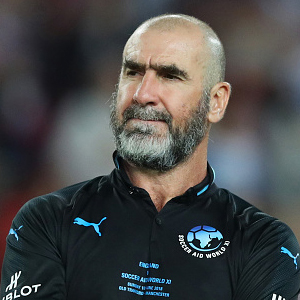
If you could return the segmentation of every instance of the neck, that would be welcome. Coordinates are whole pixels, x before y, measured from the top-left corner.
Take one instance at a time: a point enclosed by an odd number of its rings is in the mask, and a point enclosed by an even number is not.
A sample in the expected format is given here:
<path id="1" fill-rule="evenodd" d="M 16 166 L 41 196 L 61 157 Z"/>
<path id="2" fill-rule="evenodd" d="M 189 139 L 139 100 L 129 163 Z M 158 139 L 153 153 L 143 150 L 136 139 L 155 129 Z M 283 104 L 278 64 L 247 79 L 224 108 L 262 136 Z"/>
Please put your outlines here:
<path id="1" fill-rule="evenodd" d="M 124 160 L 124 166 L 127 174 L 133 185 L 145 189 L 149 194 L 158 211 L 162 209 L 168 201 L 177 196 L 181 195 L 189 188 L 201 182 L 205 177 L 207 173 L 207 158 L 206 151 L 203 153 L 200 149 L 196 149 L 192 156 L 186 161 L 179 164 L 172 169 L 166 172 L 162 172 L 141 168 L 138 167 Z"/>

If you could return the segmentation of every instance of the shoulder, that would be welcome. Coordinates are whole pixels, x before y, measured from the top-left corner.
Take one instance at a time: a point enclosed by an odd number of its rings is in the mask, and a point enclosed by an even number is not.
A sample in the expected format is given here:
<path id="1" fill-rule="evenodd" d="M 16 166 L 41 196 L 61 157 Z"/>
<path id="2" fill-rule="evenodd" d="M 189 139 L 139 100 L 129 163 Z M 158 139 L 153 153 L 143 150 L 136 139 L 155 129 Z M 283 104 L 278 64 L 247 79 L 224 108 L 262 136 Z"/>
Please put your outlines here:
<path id="1" fill-rule="evenodd" d="M 225 189 L 218 188 L 212 197 L 213 201 L 215 201 L 223 207 L 226 207 L 227 216 L 232 219 L 239 223 L 243 228 L 248 227 L 257 223 L 258 222 L 266 223 L 276 221 L 277 219 L 266 213 L 262 211 L 254 205 L 250 203 L 231 192 Z"/>
<path id="2" fill-rule="evenodd" d="M 299 251 L 299 246 L 296 238 L 293 232 L 289 226 L 277 218 L 262 211 L 255 206 L 227 190 L 223 189 L 218 189 L 214 196 L 219 201 L 226 205 L 227 217 L 235 229 L 234 232 L 235 237 L 241 240 L 244 245 L 247 245 L 248 250 L 252 251 L 255 249 L 260 249 L 263 247 L 275 247 L 287 245 L 296 251 Z"/>
<path id="3" fill-rule="evenodd" d="M 86 181 L 69 186 L 63 188 L 45 195 L 38 196 L 32 199 L 25 203 L 16 216 L 15 221 L 23 218 L 32 220 L 37 219 L 42 220 L 43 218 L 48 219 L 53 218 L 57 220 L 63 215 L 65 210 L 69 207 L 72 207 L 78 198 L 84 198 L 83 195 L 91 193 L 95 190 L 97 190 L 98 185 L 102 177 L 98 177 L 91 180 Z"/>
<path id="4" fill-rule="evenodd" d="M 50 244 L 59 244 L 61 232 L 66 214 L 69 209 L 72 209 L 77 201 L 82 202 L 89 198 L 89 194 L 93 193 L 97 190 L 102 177 L 98 177 L 91 180 L 75 184 L 61 189 L 54 192 L 36 197 L 30 200 L 23 205 L 14 218 L 10 230 L 7 241 L 10 245 L 18 248 L 22 246 L 34 252 L 36 246 L 31 248 L 28 244 L 33 245 L 49 245 L 49 239 L 52 241 Z M 48 253 L 48 249 L 44 251 Z"/>

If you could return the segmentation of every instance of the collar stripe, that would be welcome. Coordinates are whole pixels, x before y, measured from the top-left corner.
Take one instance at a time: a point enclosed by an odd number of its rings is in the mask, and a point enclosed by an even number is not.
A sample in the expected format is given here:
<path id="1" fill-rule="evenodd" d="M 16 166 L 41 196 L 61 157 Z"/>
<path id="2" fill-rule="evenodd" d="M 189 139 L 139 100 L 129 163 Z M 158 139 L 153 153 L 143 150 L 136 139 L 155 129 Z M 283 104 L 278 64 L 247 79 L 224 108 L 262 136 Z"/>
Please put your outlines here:
<path id="1" fill-rule="evenodd" d="M 208 183 L 202 190 L 197 193 L 197 196 L 201 195 L 203 193 L 207 190 L 210 185 Z"/>

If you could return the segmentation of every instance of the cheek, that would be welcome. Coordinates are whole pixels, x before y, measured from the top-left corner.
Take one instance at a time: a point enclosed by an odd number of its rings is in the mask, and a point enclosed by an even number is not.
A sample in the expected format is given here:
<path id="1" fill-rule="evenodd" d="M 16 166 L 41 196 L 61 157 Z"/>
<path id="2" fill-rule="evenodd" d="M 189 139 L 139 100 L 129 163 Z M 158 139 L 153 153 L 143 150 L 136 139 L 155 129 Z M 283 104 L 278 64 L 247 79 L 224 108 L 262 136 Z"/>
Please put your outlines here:
<path id="1" fill-rule="evenodd" d="M 167 109 L 169 109 L 168 110 L 172 116 L 173 120 L 173 125 L 179 127 L 183 126 L 184 127 L 193 114 L 193 112 L 197 110 L 198 106 L 199 100 L 195 100 L 197 99 L 196 97 L 194 102 L 193 100 L 193 103 L 189 102 L 183 102 L 179 103 L 176 105 L 169 105 Z"/>
<path id="2" fill-rule="evenodd" d="M 189 103 L 183 102 L 182 99 L 178 99 L 177 102 L 175 98 L 172 98 L 172 102 L 171 100 L 170 102 L 165 104 L 165 107 L 167 110 L 171 115 L 174 120 L 177 120 L 177 122 L 188 117 L 191 109 Z"/>
<path id="3" fill-rule="evenodd" d="M 132 99 L 134 94 L 135 94 L 137 90 L 139 85 L 139 81 L 135 79 L 129 80 L 131 79 L 121 79 L 119 83 L 119 89 L 120 93 L 124 95 L 124 97 Z"/>
<path id="4" fill-rule="evenodd" d="M 131 105 L 133 96 L 134 95 L 134 91 L 133 89 L 128 87 L 129 86 L 123 86 L 118 88 L 118 95 L 116 100 L 117 102 L 116 107 L 117 115 L 122 115 L 124 111 L 127 107 Z"/>

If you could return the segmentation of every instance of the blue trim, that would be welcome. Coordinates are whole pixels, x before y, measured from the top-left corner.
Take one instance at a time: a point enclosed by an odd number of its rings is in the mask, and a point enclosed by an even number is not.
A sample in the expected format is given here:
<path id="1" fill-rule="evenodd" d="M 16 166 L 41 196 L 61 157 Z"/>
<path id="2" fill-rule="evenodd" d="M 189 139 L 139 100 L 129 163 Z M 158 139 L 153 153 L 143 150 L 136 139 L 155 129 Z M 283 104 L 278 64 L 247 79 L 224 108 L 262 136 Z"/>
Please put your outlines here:
<path id="1" fill-rule="evenodd" d="M 119 171 L 120 167 L 118 160 L 116 159 L 115 161 L 117 169 L 118 169 Z"/>
<path id="2" fill-rule="evenodd" d="M 215 177 L 215 172 L 213 168 L 211 167 L 210 167 L 212 171 L 213 175 L 213 179 L 211 183 L 211 184 L 207 184 L 204 188 L 197 193 L 197 196 L 199 196 L 205 192 L 209 187 L 209 186 L 214 183 Z"/>
<path id="3" fill-rule="evenodd" d="M 118 159 L 118 155 L 116 155 L 115 159 L 114 157 L 114 162 L 117 169 L 119 170 L 120 169 L 120 165 Z"/>
<path id="4" fill-rule="evenodd" d="M 209 184 L 205 186 L 202 190 L 197 193 L 197 196 L 201 195 L 203 193 L 209 188 Z"/>

